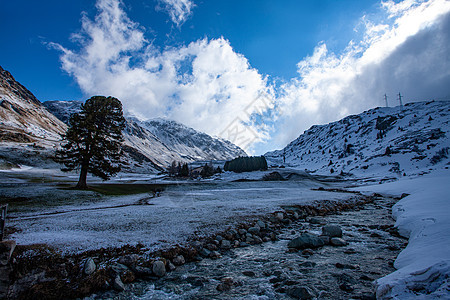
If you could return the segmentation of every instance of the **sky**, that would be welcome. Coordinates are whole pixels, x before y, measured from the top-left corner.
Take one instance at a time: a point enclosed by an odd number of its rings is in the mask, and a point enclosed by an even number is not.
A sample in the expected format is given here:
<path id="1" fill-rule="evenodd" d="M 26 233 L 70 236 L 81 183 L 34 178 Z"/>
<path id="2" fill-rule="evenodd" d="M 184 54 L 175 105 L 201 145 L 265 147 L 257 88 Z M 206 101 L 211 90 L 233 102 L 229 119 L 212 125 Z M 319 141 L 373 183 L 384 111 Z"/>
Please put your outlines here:
<path id="1" fill-rule="evenodd" d="M 35 94 L 39 100 L 84 100 L 94 95 L 114 96 L 123 102 L 125 113 L 144 120 L 159 117 L 172 119 L 211 135 L 227 139 L 242 147 L 250 154 L 260 154 L 283 147 L 314 124 L 323 124 L 385 104 L 384 93 L 390 106 L 398 105 L 397 95 L 400 91 L 405 102 L 450 98 L 450 0 L 407 0 L 401 1 L 349 0 L 338 1 L 332 0 L 305 1 L 299 0 L 226 0 L 110 0 L 46 1 L 16 0 L 0 2 L 0 65 Z"/>

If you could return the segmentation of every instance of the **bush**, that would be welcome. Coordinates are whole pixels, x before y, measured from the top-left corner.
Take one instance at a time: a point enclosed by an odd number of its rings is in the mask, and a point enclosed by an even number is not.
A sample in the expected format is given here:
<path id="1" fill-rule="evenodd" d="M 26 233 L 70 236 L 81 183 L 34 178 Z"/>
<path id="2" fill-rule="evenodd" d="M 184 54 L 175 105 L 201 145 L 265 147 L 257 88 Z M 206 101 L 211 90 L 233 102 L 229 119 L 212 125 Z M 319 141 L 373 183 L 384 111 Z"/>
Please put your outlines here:
<path id="1" fill-rule="evenodd" d="M 224 168 L 225 171 L 231 171 L 239 173 L 242 172 L 247 172 L 261 170 L 267 170 L 268 166 L 267 167 L 267 162 L 264 156 L 259 156 L 261 157 L 239 157 L 225 163 Z"/>

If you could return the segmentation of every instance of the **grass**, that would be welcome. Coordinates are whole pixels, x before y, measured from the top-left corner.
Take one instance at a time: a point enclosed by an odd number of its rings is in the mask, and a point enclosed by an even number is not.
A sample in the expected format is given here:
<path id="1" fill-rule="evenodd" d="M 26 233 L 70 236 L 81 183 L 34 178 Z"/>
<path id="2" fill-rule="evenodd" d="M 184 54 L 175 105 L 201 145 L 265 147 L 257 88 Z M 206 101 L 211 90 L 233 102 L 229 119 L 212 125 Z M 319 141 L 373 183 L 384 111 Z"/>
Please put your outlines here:
<path id="1" fill-rule="evenodd" d="M 112 183 L 101 183 L 99 184 L 93 184 L 89 185 L 87 191 L 91 191 L 99 193 L 103 195 L 112 196 L 125 195 L 129 195 L 147 193 L 161 192 L 165 189 L 166 185 L 162 184 L 132 184 L 122 183 L 118 184 Z M 62 189 L 78 190 L 74 187 L 69 187 L 66 186 Z"/>

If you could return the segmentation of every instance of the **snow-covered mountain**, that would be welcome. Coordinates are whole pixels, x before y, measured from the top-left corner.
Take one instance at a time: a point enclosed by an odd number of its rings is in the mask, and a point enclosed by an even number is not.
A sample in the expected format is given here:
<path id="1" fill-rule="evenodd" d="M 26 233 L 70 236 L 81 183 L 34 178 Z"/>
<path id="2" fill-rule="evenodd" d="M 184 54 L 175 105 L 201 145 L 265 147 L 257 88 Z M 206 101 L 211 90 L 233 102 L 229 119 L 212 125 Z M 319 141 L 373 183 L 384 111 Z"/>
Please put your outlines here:
<path id="1" fill-rule="evenodd" d="M 242 149 L 228 141 L 212 137 L 208 135 L 171 120 L 157 119 L 141 121 L 133 117 L 126 117 L 127 122 L 124 134 L 125 140 L 125 145 L 124 149 L 129 157 L 130 169 L 137 169 L 145 165 L 149 165 L 156 169 L 170 165 L 172 161 L 191 162 L 198 160 L 226 160 L 234 158 L 238 156 L 245 156 L 246 154 Z M 82 102 L 76 101 L 48 101 L 43 104 L 62 121 L 67 122 L 71 113 L 79 111 Z"/>
<path id="2" fill-rule="evenodd" d="M 321 174 L 353 174 L 359 176 L 395 177 L 427 173 L 433 169 L 445 167 L 450 163 L 449 157 L 450 143 L 450 101 L 431 101 L 425 102 L 408 103 L 403 107 L 376 108 L 357 115 L 349 116 L 339 121 L 323 125 L 313 126 L 281 150 L 265 153 L 266 158 L 273 164 L 283 164 L 309 170 Z"/>
<path id="3" fill-rule="evenodd" d="M 36 97 L 27 89 L 23 85 L 16 81 L 11 74 L 0 66 L 0 142 L 28 143 L 36 143 L 37 145 L 46 147 L 51 146 L 60 139 L 60 134 L 64 133 L 66 129 L 66 125 L 48 111 Z"/>

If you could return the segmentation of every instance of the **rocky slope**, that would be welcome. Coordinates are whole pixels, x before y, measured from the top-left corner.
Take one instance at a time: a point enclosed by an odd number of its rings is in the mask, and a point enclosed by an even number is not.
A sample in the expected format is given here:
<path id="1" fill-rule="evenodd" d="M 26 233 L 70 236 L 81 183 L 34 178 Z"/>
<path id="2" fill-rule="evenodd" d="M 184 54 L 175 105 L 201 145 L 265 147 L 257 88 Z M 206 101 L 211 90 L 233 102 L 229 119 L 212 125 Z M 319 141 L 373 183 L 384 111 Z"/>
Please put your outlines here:
<path id="1" fill-rule="evenodd" d="M 406 175 L 424 174 L 433 169 L 445 167 L 449 164 L 450 134 L 450 101 L 432 101 L 428 102 L 407 103 L 404 107 L 376 108 L 357 115 L 349 116 L 339 121 L 323 125 L 313 126 L 281 150 L 265 153 L 266 158 L 273 164 L 283 164 L 309 170 L 321 174 L 340 174 L 389 178 L 395 178 Z"/>
<path id="2" fill-rule="evenodd" d="M 65 133 L 66 125 L 48 111 L 36 97 L 27 89 L 23 85 L 16 81 L 11 74 L 0 66 L 0 142 L 30 143 L 37 143 L 41 146 L 50 146 L 60 139 L 60 134 Z"/>
<path id="3" fill-rule="evenodd" d="M 141 121 L 133 117 L 127 117 L 126 129 L 124 133 L 125 141 L 125 150 L 129 158 L 129 169 L 138 169 L 149 165 L 155 169 L 160 169 L 171 164 L 172 161 L 191 162 L 198 160 L 226 160 L 234 158 L 238 156 L 245 156 L 246 154 L 242 149 L 227 141 L 212 137 L 204 133 L 195 130 L 177 122 L 163 119 L 154 119 L 145 121 Z M 50 111 L 62 121 L 67 122 L 70 114 L 79 110 L 81 105 L 80 101 L 48 101 L 43 103 Z"/>

